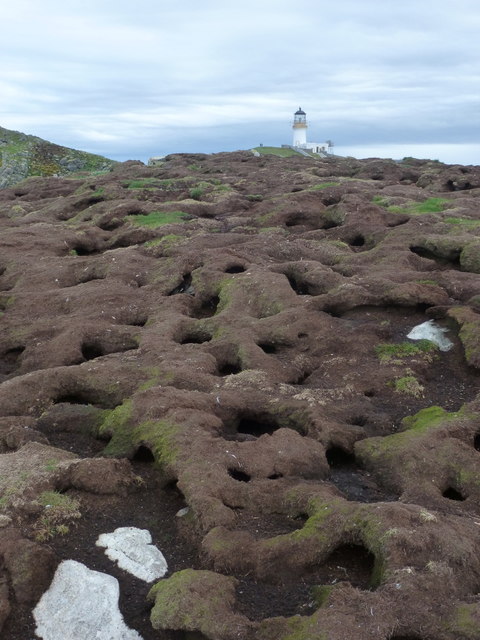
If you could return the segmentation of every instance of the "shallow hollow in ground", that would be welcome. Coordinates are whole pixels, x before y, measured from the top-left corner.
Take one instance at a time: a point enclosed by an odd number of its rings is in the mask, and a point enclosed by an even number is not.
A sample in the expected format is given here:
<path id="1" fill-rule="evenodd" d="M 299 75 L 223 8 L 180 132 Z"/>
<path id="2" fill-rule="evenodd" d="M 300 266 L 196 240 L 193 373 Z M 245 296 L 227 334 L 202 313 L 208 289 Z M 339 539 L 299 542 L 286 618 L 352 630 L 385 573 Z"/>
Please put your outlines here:
<path id="1" fill-rule="evenodd" d="M 307 435 L 307 427 L 303 423 L 290 421 L 288 423 L 280 422 L 276 416 L 263 412 L 252 412 L 242 413 L 226 425 L 224 434 L 225 439 L 232 440 L 253 440 L 265 434 L 271 435 L 278 429 L 287 427 L 297 431 L 301 435 Z"/>
<path id="2" fill-rule="evenodd" d="M 372 575 L 374 570 L 375 558 L 363 545 L 345 544 L 336 548 L 321 565 L 305 571 L 301 576 L 295 575 L 293 579 L 285 575 L 271 582 L 256 581 L 248 576 L 240 577 L 236 592 L 236 609 L 253 621 L 278 616 L 288 617 L 296 615 L 310 616 L 320 605 L 322 587 L 328 587 L 339 582 L 347 582 L 359 589 L 368 590 L 372 589 Z"/>

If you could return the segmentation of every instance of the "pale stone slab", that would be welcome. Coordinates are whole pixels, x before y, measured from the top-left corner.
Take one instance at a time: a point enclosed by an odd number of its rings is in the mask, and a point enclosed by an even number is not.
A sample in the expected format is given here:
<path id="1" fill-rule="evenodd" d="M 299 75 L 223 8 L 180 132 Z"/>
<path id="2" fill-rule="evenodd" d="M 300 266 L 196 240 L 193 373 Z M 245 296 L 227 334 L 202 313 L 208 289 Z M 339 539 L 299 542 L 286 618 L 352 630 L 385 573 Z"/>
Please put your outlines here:
<path id="1" fill-rule="evenodd" d="M 101 534 L 96 542 L 97 546 L 106 548 L 105 553 L 112 561 L 116 561 L 119 567 L 146 582 L 151 582 L 164 576 L 168 569 L 167 563 L 162 553 L 155 546 L 151 544 L 152 540 L 149 531 L 132 527 L 122 527 L 116 529 L 113 533 Z"/>
<path id="2" fill-rule="evenodd" d="M 432 319 L 414 327 L 406 337 L 412 340 L 417 340 L 426 339 L 436 344 L 441 351 L 449 351 L 454 345 L 444 334 L 449 330 L 438 326 Z"/>
<path id="3" fill-rule="evenodd" d="M 65 560 L 59 566 L 50 587 L 44 594 L 33 611 L 36 626 L 35 634 L 44 640 L 85 640 L 89 639 L 102 640 L 143 640 L 139 634 L 126 626 L 118 607 L 119 595 L 119 583 L 115 578 L 106 574 L 91 570 L 81 563 L 71 560 Z"/>

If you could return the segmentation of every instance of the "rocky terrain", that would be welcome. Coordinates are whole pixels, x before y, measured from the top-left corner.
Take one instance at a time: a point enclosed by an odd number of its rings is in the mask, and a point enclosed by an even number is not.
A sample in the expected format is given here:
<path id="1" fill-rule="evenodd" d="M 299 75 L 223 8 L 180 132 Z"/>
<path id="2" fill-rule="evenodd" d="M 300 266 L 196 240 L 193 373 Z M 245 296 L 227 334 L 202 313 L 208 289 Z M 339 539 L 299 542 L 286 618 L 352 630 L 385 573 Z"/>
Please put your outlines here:
<path id="1" fill-rule="evenodd" d="M 157 168 L 130 161 L 98 176 L 31 178 L 0 192 L 1 257 L 0 262 L 0 625 L 3 640 L 31 640 L 35 635 L 34 609 L 63 559 L 116 577 L 120 587 L 120 610 L 131 635 L 146 640 L 475 640 L 480 634 L 480 169 L 409 159 L 403 161 L 261 157 L 239 152 L 210 155 L 171 155 Z M 146 528 L 169 566 L 166 576 L 156 581 L 142 581 L 112 563 L 95 540 L 119 527 Z M 430 320 L 454 346 L 443 351 L 430 341 L 406 338 L 413 328 Z"/>
<path id="2" fill-rule="evenodd" d="M 57 145 L 40 138 L 0 127 L 0 188 L 13 185 L 30 176 L 64 176 L 80 171 L 105 171 L 112 168 L 116 162 L 101 156 Z"/>

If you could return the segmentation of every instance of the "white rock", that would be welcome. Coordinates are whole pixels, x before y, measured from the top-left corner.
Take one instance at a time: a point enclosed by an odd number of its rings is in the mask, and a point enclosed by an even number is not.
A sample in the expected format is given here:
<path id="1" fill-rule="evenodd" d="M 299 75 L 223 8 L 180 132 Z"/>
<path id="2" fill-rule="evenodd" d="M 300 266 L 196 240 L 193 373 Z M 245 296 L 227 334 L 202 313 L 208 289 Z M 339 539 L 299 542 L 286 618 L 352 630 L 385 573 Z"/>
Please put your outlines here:
<path id="1" fill-rule="evenodd" d="M 175 514 L 178 518 L 183 517 L 189 513 L 189 507 L 185 507 L 181 509 Z"/>
<path id="2" fill-rule="evenodd" d="M 43 595 L 33 612 L 36 625 L 35 634 L 44 640 L 94 640 L 143 640 L 139 634 L 126 626 L 118 607 L 119 593 L 119 583 L 115 578 L 106 574 L 91 570 L 81 563 L 71 560 L 65 560 L 59 566 L 50 587 Z"/>
<path id="3" fill-rule="evenodd" d="M 168 569 L 167 563 L 162 553 L 153 545 L 150 533 L 146 530 L 139 529 L 134 527 L 122 527 L 116 529 L 113 533 L 101 534 L 96 542 L 97 546 L 106 548 L 105 553 L 112 561 L 116 561 L 118 566 L 138 578 L 147 582 L 163 577 Z"/>
<path id="4" fill-rule="evenodd" d="M 449 351 L 454 345 L 444 334 L 449 330 L 441 327 L 432 320 L 430 320 L 414 327 L 406 337 L 412 340 L 417 340 L 426 339 L 436 344 L 441 351 Z"/>

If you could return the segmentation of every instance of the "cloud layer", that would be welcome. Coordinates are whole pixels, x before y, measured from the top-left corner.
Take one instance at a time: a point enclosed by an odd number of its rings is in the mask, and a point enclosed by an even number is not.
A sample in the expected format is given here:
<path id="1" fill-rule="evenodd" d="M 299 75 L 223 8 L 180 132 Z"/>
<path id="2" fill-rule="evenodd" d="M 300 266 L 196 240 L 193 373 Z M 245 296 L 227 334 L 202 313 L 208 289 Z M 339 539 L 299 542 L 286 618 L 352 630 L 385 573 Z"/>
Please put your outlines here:
<path id="1" fill-rule="evenodd" d="M 290 142 L 292 113 L 300 103 L 307 112 L 312 140 L 334 139 L 337 148 L 385 148 L 390 145 L 441 145 L 461 155 L 468 146 L 470 163 L 480 138 L 478 123 L 480 94 L 478 33 L 480 29 L 480 7 L 477 0 L 404 0 L 401 4 L 393 0 L 338 0 L 334 3 L 324 0 L 244 0 L 240 3 L 211 0 L 187 0 L 175 5 L 165 0 L 138 0 L 136 4 L 122 0 L 71 0 L 67 3 L 56 0 L 20 0 L 2 9 L 2 66 L 0 70 L 0 125 L 44 137 L 55 142 L 121 159 L 141 158 L 177 151 L 216 151 Z"/>

